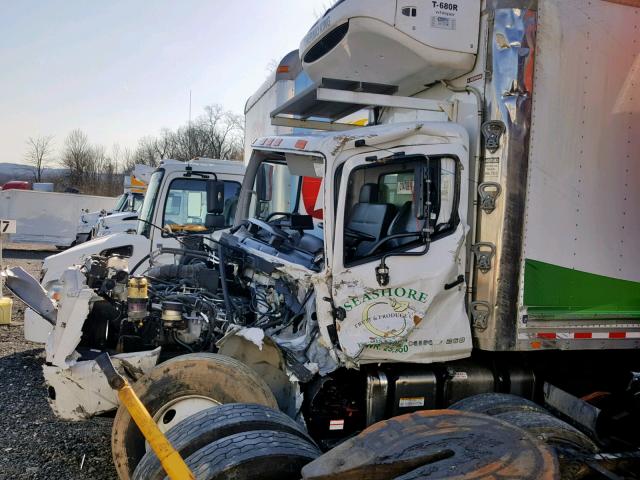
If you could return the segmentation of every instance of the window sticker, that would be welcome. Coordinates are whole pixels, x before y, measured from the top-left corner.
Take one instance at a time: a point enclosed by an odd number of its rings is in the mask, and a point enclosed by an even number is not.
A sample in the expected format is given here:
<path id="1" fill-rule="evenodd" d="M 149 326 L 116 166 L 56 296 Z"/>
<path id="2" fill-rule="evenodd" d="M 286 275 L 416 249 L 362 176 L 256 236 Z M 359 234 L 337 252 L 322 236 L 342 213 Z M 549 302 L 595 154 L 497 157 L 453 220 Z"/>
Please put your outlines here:
<path id="1" fill-rule="evenodd" d="M 412 195 L 414 190 L 414 178 L 409 178 L 404 180 L 398 179 L 396 193 L 399 195 Z"/>

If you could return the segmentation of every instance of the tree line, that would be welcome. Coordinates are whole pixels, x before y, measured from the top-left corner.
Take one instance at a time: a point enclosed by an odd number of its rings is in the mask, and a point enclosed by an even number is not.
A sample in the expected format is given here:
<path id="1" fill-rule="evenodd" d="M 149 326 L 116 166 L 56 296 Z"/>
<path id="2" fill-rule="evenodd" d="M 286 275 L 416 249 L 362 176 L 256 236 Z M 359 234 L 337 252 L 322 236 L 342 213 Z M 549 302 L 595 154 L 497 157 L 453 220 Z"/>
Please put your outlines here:
<path id="1" fill-rule="evenodd" d="M 62 172 L 55 176 L 48 176 L 47 180 L 55 182 L 57 190 L 76 189 L 83 193 L 99 195 L 115 195 L 122 192 L 123 176 L 131 173 L 137 163 L 156 167 L 164 158 L 185 161 L 200 157 L 221 159 L 242 160 L 244 135 L 244 118 L 226 110 L 220 105 L 211 105 L 204 108 L 204 113 L 191 122 L 174 130 L 164 129 L 156 136 L 142 137 L 135 148 L 123 148 L 116 144 L 109 152 L 104 146 L 91 143 L 86 133 L 79 129 L 71 131 L 66 137 L 57 152 L 53 136 L 29 137 L 24 161 L 31 167 L 34 181 L 39 182 L 43 181 L 46 169 L 56 165 L 62 168 Z"/>

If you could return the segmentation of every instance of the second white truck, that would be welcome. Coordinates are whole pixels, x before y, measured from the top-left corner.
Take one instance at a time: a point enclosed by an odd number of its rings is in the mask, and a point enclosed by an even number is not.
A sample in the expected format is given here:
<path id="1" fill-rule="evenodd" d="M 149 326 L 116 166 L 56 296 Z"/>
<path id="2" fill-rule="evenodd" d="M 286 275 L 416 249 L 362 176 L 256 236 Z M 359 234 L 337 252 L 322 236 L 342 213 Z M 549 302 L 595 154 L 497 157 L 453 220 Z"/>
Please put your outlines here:
<path id="1" fill-rule="evenodd" d="M 225 223 L 229 226 L 233 224 L 237 199 L 245 168 L 242 162 L 201 158 L 188 162 L 165 160 L 150 178 L 146 196 L 140 211 L 136 234 L 123 232 L 99 237 L 44 259 L 41 277 L 41 285 L 52 299 L 56 297 L 60 286 L 60 279 L 67 268 L 81 264 L 92 255 L 121 255 L 131 268 L 142 261 L 141 269 L 148 263 L 145 258 L 160 247 L 178 248 L 182 245 L 174 236 L 165 230 L 169 226 L 174 233 L 206 232 L 206 179 L 216 177 L 225 183 Z M 51 324 L 31 309 L 25 311 L 25 339 L 45 344 L 52 328 Z M 172 263 L 173 259 L 166 256 L 166 261 Z"/>

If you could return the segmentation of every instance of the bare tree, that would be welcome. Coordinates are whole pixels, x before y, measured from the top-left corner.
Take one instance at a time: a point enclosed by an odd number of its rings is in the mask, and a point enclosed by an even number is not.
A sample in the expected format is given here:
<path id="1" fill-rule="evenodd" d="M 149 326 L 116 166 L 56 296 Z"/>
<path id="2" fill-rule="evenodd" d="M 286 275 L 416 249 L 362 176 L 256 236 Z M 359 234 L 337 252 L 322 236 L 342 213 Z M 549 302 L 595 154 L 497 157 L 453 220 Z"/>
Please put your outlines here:
<path id="1" fill-rule="evenodd" d="M 89 170 L 92 159 L 92 148 L 89 143 L 87 136 L 83 131 L 76 129 L 69 133 L 66 139 L 62 155 L 61 162 L 66 167 L 69 172 L 69 179 L 72 185 L 78 185 L 82 183 L 85 177 L 85 173 Z"/>
<path id="2" fill-rule="evenodd" d="M 33 174 L 35 182 L 42 182 L 42 173 L 49 162 L 53 147 L 53 136 L 40 136 L 38 137 L 29 137 L 27 141 L 27 151 L 24 158 L 33 169 Z"/>
<path id="3" fill-rule="evenodd" d="M 162 159 L 172 159 L 184 161 L 199 157 L 241 160 L 244 148 L 244 122 L 242 117 L 226 111 L 218 104 L 205 107 L 203 114 L 188 125 L 183 126 L 174 131 L 163 129 L 158 137 L 144 137 L 139 140 L 138 146 L 132 156 L 129 163 L 125 166 L 125 171 L 131 170 L 134 164 L 141 164 L 157 166 Z"/>

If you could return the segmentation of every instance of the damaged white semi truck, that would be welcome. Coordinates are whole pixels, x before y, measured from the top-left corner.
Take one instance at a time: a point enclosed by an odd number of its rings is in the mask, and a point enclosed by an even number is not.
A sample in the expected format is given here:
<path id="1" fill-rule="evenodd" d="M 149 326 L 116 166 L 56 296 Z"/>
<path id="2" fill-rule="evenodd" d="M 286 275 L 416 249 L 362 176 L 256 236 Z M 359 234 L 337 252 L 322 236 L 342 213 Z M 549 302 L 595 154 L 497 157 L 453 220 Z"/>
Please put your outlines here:
<path id="1" fill-rule="evenodd" d="M 256 140 L 240 194 L 234 228 L 214 243 L 183 251 L 181 267 L 153 267 L 143 276 L 99 258 L 64 275 L 54 337 L 68 345 L 59 361 L 48 356 L 46 369 L 57 368 L 60 380 L 49 385 L 54 411 L 73 420 L 113 407 L 115 402 L 92 359 L 101 350 L 118 356 L 117 368 L 136 382 L 136 392 L 164 432 L 219 404 L 241 402 L 277 407 L 306 427 L 298 442 L 329 448 L 379 421 L 415 411 L 449 408 L 494 415 L 533 434 L 555 448 L 561 463 L 544 456 L 543 466 L 509 478 L 559 478 L 580 478 L 637 458 L 640 399 L 640 211 L 640 143 L 638 6 L 601 0 L 367 1 L 341 0 L 320 19 L 301 43 L 300 58 L 314 85 L 272 112 L 273 124 L 327 130 L 307 135 L 271 136 Z M 163 478 L 164 473 L 125 409 L 120 407 L 114 421 L 112 447 L 119 478 Z M 374 478 L 425 478 L 427 469 L 449 479 L 452 467 L 463 474 L 474 449 L 491 449 L 489 441 L 476 441 L 474 446 L 403 466 L 409 474 Z M 179 449 L 200 478 L 222 478 L 207 453 L 211 424 L 198 420 Z M 316 461 L 301 470 L 303 478 L 335 478 L 355 461 L 348 452 L 324 477 Z M 370 110 L 370 126 L 355 129 L 339 121 L 364 107 Z M 221 213 L 219 187 L 212 179 L 207 204 L 211 215 Z M 264 463 L 251 478 L 268 478 L 287 462 Z M 250 451 L 275 448 L 274 437 L 256 435 Z M 451 426 L 441 443 L 443 449 L 466 434 Z M 300 469 L 284 474 L 277 478 L 300 478 Z M 87 409 L 99 397 L 103 408 Z M 431 416 L 450 420 L 450 411 Z M 151 368 L 159 356 L 170 359 Z"/>

